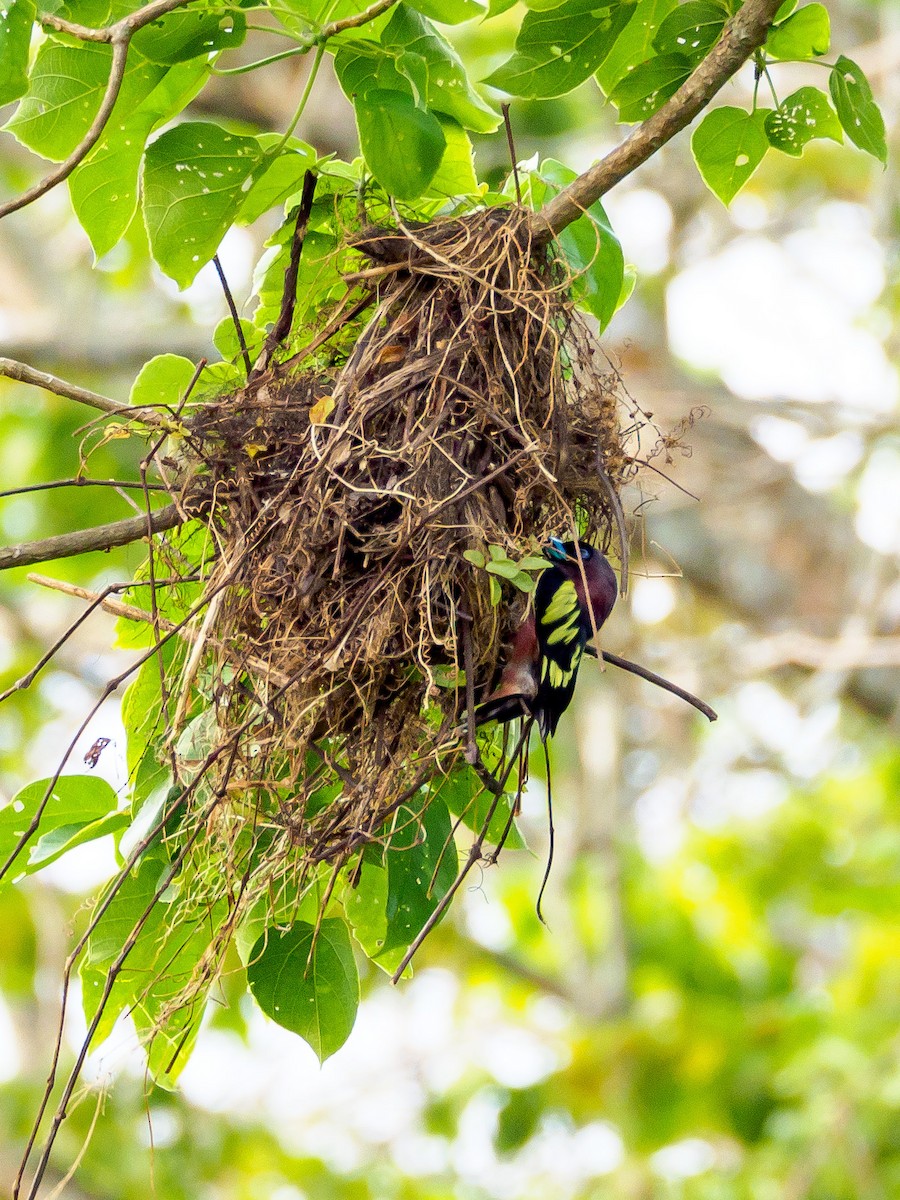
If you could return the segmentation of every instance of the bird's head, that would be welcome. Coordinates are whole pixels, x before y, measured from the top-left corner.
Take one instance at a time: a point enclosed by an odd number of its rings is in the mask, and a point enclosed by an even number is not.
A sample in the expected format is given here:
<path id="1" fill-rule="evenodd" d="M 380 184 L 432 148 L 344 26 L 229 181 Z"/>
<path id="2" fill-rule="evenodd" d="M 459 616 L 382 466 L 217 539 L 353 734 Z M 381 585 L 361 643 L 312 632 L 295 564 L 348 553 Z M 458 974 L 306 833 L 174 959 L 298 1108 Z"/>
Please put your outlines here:
<path id="1" fill-rule="evenodd" d="M 559 537 L 551 537 L 543 547 L 544 556 L 557 565 L 568 564 L 577 566 L 579 555 L 582 561 L 588 563 L 597 552 L 593 547 L 582 543 L 577 548 L 574 542 L 563 542 Z"/>
<path id="2" fill-rule="evenodd" d="M 607 617 L 615 604 L 618 588 L 615 574 L 604 554 L 598 549 L 585 543 L 565 542 L 556 537 L 551 537 L 543 547 L 544 554 L 563 576 L 574 583 L 579 596 L 589 595 L 598 628 Z"/>

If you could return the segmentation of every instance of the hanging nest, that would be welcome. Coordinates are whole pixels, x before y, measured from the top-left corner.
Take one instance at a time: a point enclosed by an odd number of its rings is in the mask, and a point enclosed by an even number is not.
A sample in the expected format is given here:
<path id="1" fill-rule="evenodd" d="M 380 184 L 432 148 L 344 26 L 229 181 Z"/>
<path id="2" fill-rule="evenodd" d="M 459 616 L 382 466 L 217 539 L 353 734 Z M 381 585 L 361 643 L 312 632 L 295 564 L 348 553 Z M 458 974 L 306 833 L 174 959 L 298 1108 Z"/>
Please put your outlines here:
<path id="1" fill-rule="evenodd" d="M 343 863 L 354 850 L 382 834 L 386 819 L 428 779 L 462 762 L 463 746 L 458 730 L 467 699 L 484 698 L 496 676 L 504 643 L 525 612 L 527 594 L 504 581 L 502 603 L 496 604 L 498 575 L 474 565 L 465 552 L 518 561 L 552 535 L 574 534 L 619 558 L 622 526 L 618 492 L 634 471 L 634 447 L 643 419 L 629 403 L 627 439 L 620 431 L 622 400 L 617 380 L 571 299 L 572 278 L 552 251 L 532 241 L 529 213 L 513 207 L 411 226 L 365 230 L 353 243 L 369 264 L 355 278 L 374 291 L 372 312 L 352 348 L 340 354 L 294 354 L 315 367 L 286 364 L 263 371 L 237 392 L 199 406 L 190 422 L 191 459 L 181 491 L 185 506 L 206 505 L 219 547 L 206 594 L 214 597 L 204 633 L 213 656 L 218 738 L 253 725 L 228 758 L 229 788 L 255 789 L 308 863 Z"/>

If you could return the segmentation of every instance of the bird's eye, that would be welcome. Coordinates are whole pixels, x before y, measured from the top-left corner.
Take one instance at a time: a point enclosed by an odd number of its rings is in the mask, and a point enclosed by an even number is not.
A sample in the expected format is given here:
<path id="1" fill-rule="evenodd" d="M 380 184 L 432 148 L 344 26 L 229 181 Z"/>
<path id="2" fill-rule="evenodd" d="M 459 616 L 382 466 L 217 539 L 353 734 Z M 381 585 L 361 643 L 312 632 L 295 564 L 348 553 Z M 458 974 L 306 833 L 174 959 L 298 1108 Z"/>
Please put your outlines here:
<path id="1" fill-rule="evenodd" d="M 581 557 L 583 561 L 587 561 L 591 555 L 591 551 L 590 547 L 582 546 L 580 550 Z"/>

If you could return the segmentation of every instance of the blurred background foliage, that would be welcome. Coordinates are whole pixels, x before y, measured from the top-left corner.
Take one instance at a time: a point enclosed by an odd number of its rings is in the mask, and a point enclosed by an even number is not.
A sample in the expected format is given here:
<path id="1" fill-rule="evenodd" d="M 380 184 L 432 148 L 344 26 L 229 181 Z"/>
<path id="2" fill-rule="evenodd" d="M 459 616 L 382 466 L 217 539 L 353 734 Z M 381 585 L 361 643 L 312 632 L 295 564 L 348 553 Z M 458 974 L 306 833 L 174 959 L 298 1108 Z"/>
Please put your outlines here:
<path id="1" fill-rule="evenodd" d="M 687 442 L 652 488 L 632 497 L 636 567 L 632 592 L 605 630 L 605 644 L 704 695 L 721 713 L 715 727 L 641 681 L 586 666 L 576 702 L 552 747 L 559 848 L 541 926 L 533 914 L 546 848 L 546 795 L 537 761 L 522 820 L 529 845 L 479 877 L 418 955 L 415 979 L 395 989 L 370 969 L 357 1025 L 346 1046 L 320 1069 L 306 1045 L 264 1020 L 226 975 L 178 1094 L 151 1088 L 127 1025 L 92 1056 L 82 1095 L 58 1141 L 53 1178 L 69 1197 L 254 1199 L 612 1197 L 623 1200 L 889 1200 L 900 1193 L 900 749 L 897 738 L 900 691 L 900 484 L 897 116 L 900 109 L 900 13 L 892 0 L 839 0 L 830 6 L 836 42 L 865 68 L 885 115 L 893 151 L 886 171 L 857 151 L 817 141 L 797 160 L 771 154 L 728 211 L 702 187 L 683 135 L 607 198 L 607 210 L 639 282 L 604 341 L 630 392 L 668 429 L 693 413 Z M 123 399 L 141 364 L 155 352 L 206 355 L 225 304 L 209 268 L 181 295 L 151 266 L 140 227 L 98 265 L 60 190 L 0 225 L 0 325 L 7 354 Z M 91 845 L 0 899 L 0 1190 L 7 1191 L 43 1085 L 57 1013 L 60 970 L 73 932 L 84 926 L 84 896 L 114 868 L 110 849 Z M 90 699 L 128 657 L 112 648 L 111 618 L 94 617 L 37 684 L 0 707 L 0 800 L 58 758 Z M 3 381 L 0 387 L 0 478 L 4 489 L 75 475 L 80 446 L 99 439 L 72 404 Z M 620 136 L 592 84 L 558 100 L 512 107 L 519 157 L 550 154 L 581 169 Z M 0 691 L 24 673 L 78 609 L 9 572 L 0 581 Z M 129 514 L 132 501 L 111 489 L 85 486 L 0 500 L 0 535 L 6 544 Z M 293 59 L 202 93 L 205 112 L 250 126 L 283 127 L 302 85 L 306 65 Z M 326 78 L 299 134 L 324 151 L 355 152 L 352 110 Z M 92 587 L 127 577 L 143 557 L 140 546 L 51 565 L 47 572 Z M 220 254 L 234 292 L 243 297 L 268 226 L 229 232 Z M 480 78 L 509 54 L 495 22 L 452 30 Z M 90 476 L 136 480 L 140 445 L 113 439 L 92 452 Z M 81 741 L 112 737 L 98 770 L 120 783 L 124 753 L 116 701 L 109 702 Z M 507 167 L 505 139 L 494 136 L 477 143 L 479 175 L 495 182 Z M 5 193 L 28 183 L 31 161 L 10 145 L 0 171 Z M 745 103 L 753 82 L 748 70 L 724 90 L 723 103 Z M 233 62 L 260 56 L 252 35 Z M 816 68 L 784 68 L 802 87 Z"/>

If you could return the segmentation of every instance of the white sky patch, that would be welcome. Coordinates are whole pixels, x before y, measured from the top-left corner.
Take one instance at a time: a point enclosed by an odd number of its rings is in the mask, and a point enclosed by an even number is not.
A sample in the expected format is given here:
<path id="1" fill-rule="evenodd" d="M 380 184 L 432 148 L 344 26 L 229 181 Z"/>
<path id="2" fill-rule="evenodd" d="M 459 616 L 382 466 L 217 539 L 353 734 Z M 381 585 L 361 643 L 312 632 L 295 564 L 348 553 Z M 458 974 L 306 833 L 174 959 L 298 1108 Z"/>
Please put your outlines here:
<path id="1" fill-rule="evenodd" d="M 655 624 L 664 620 L 674 611 L 676 604 L 676 594 L 671 582 L 664 577 L 635 577 L 632 582 L 631 591 L 631 603 L 632 613 L 636 620 L 643 624 Z"/>
<path id="2" fill-rule="evenodd" d="M 670 1179 L 681 1179 L 693 1177 L 711 1169 L 716 1163 L 716 1150 L 708 1141 L 698 1138 L 687 1138 L 664 1147 L 651 1156 L 650 1165 L 654 1173 Z"/>
<path id="3" fill-rule="evenodd" d="M 667 266 L 671 256 L 670 241 L 674 220 L 670 205 L 660 193 L 646 188 L 634 188 L 621 192 L 615 191 L 603 198 L 603 204 L 613 228 L 621 243 L 626 261 L 633 263 L 641 275 L 655 275 Z"/>
<path id="4" fill-rule="evenodd" d="M 876 448 L 865 467 L 857 492 L 857 512 L 855 524 L 857 534 L 864 543 L 882 554 L 900 554 L 900 446 L 886 445 Z"/>
<path id="5" fill-rule="evenodd" d="M 900 393 L 897 374 L 876 334 L 856 322 L 884 287 L 884 253 L 866 227 L 866 215 L 855 205 L 829 204 L 820 208 L 815 224 L 777 244 L 761 236 L 740 236 L 713 258 L 688 267 L 672 280 L 667 291 L 667 322 L 672 351 L 696 367 L 717 373 L 734 393 L 746 399 L 788 398 L 808 402 L 834 401 L 869 412 L 890 412 Z"/>

